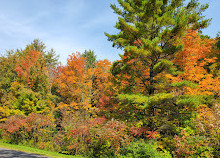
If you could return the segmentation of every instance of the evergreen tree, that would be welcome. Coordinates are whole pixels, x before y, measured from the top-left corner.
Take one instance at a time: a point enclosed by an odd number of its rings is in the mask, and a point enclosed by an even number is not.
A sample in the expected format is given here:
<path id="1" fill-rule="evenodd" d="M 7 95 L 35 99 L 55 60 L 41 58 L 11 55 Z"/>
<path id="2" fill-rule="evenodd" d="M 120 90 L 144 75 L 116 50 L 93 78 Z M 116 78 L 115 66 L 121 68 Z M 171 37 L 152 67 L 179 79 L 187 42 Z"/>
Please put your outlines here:
<path id="1" fill-rule="evenodd" d="M 125 52 L 123 59 L 126 61 L 115 62 L 113 68 L 118 70 L 119 66 L 121 70 L 126 69 L 126 71 L 129 70 L 129 66 L 128 61 L 131 61 L 133 59 L 137 59 L 141 61 L 145 69 L 149 68 L 149 76 L 143 78 L 143 72 L 139 72 L 139 75 L 136 75 L 136 77 L 140 77 L 145 87 L 145 91 L 150 95 L 155 93 L 155 87 L 154 85 L 156 81 L 155 76 L 165 70 L 165 67 L 173 65 L 168 59 L 178 50 L 182 49 L 181 38 L 187 29 L 198 29 L 203 28 L 207 26 L 210 20 L 205 18 L 200 14 L 207 9 L 208 5 L 202 5 L 200 6 L 197 0 L 191 0 L 188 4 L 184 4 L 184 0 L 118 0 L 120 7 L 118 7 L 115 5 L 111 5 L 111 7 L 115 13 L 119 15 L 118 21 L 115 27 L 121 31 L 117 35 L 112 35 L 105 33 L 108 38 L 108 40 L 113 42 L 113 46 L 120 48 L 124 48 Z M 115 75 L 120 71 L 114 71 Z M 144 82 L 148 80 L 148 83 Z"/>
<path id="2" fill-rule="evenodd" d="M 191 0 L 187 5 L 184 0 L 118 0 L 120 7 L 111 4 L 111 7 L 115 13 L 119 15 L 118 21 L 115 27 L 120 31 L 117 35 L 112 35 L 105 33 L 108 38 L 108 40 L 113 42 L 113 46 L 115 47 L 124 49 L 125 53 L 120 57 L 123 59 L 114 62 L 111 70 L 113 75 L 115 76 L 115 83 L 118 83 L 120 92 L 121 94 L 117 97 L 121 102 L 121 110 L 127 117 L 124 119 L 136 118 L 138 125 L 148 125 L 154 130 L 169 120 L 171 124 L 175 123 L 175 115 L 178 115 L 178 108 L 176 105 L 175 96 L 171 92 L 169 79 L 165 77 L 167 73 L 178 74 L 177 70 L 173 65 L 172 61 L 176 53 L 183 49 L 182 39 L 186 31 L 191 29 L 195 30 L 204 28 L 208 26 L 210 20 L 201 15 L 208 7 L 208 5 L 200 5 L 197 0 Z M 135 93 L 137 94 L 128 95 L 131 93 Z"/>
<path id="3" fill-rule="evenodd" d="M 86 57 L 86 67 L 87 69 L 92 68 L 94 68 L 96 63 L 97 63 L 96 56 L 94 52 L 95 51 L 89 50 L 88 52 L 86 49 L 82 55 L 85 59 Z"/>

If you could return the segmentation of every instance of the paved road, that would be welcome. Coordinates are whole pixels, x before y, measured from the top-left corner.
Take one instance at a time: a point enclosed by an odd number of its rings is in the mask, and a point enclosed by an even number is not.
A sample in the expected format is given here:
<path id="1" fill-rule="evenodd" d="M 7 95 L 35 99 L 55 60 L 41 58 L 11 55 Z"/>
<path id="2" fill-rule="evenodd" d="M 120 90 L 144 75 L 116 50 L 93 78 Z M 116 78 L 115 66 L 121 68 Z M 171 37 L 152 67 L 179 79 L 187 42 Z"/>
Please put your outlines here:
<path id="1" fill-rule="evenodd" d="M 47 157 L 35 154 L 31 154 L 19 151 L 12 150 L 1 148 L 0 149 L 0 158 L 49 158 Z"/>

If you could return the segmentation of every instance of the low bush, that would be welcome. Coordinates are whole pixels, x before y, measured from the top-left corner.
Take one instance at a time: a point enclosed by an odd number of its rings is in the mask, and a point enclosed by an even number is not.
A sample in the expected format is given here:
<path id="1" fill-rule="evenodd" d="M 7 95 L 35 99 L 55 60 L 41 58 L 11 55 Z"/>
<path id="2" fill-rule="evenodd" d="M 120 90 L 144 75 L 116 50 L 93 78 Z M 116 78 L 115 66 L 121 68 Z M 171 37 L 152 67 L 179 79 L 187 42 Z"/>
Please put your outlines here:
<path id="1" fill-rule="evenodd" d="M 212 151 L 213 153 L 213 149 L 210 145 L 210 144 L 209 140 L 206 137 L 198 135 L 196 135 L 188 134 L 184 128 L 181 132 L 181 135 L 179 136 L 176 135 L 174 138 L 175 143 L 174 146 L 176 147 L 175 154 L 177 158 L 187 157 L 194 158 L 201 157 L 212 158 L 213 156 Z"/>
<path id="2" fill-rule="evenodd" d="M 47 150 L 54 151 L 70 155 L 81 155 L 89 157 L 114 157 L 121 152 L 121 151 L 132 139 L 129 135 L 129 127 L 124 123 L 113 119 L 108 121 L 105 117 L 98 117 L 94 118 L 90 117 L 90 116 L 86 118 L 80 114 L 74 113 L 64 114 L 60 125 L 59 129 L 57 129 L 56 120 L 48 115 L 37 114 L 33 114 L 33 113 L 27 116 L 19 115 L 15 115 L 7 119 L 6 122 L 1 125 L 1 136 L 4 141 L 5 142 L 13 144 L 21 144 L 42 149 Z"/>
<path id="3" fill-rule="evenodd" d="M 146 141 L 148 142 L 142 141 L 136 141 L 132 142 L 124 148 L 122 152 L 118 157 L 123 158 L 131 157 L 132 158 L 136 157 L 141 158 L 172 158 L 172 157 L 169 152 L 165 151 L 159 151 L 157 150 L 158 146 L 156 142 L 154 141 Z"/>

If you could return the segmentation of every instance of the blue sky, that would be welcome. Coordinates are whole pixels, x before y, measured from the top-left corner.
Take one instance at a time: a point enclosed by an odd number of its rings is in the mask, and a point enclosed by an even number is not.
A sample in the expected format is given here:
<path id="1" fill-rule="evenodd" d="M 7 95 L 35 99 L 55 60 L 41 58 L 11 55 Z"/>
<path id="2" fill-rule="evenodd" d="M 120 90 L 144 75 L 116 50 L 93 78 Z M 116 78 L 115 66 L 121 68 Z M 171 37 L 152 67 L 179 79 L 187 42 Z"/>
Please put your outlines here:
<path id="1" fill-rule="evenodd" d="M 120 49 L 112 48 L 112 43 L 108 41 L 103 32 L 107 32 L 113 34 L 118 31 L 113 27 L 117 21 L 117 17 L 110 8 L 110 3 L 117 3 L 117 0 L 0 0 L 0 53 L 4 54 L 5 50 L 23 48 L 36 38 L 42 40 L 46 45 L 48 49 L 53 48 L 60 57 L 60 61 L 65 64 L 68 56 L 69 55 L 77 51 L 82 52 L 89 49 L 94 50 L 97 55 L 98 59 L 104 59 L 106 58 L 112 61 L 119 59 L 118 54 L 123 52 Z M 210 6 L 208 10 L 204 13 L 208 18 L 212 18 L 212 24 L 202 32 L 214 38 L 220 29 L 220 0 L 199 0 L 203 3 L 209 2 Z"/>

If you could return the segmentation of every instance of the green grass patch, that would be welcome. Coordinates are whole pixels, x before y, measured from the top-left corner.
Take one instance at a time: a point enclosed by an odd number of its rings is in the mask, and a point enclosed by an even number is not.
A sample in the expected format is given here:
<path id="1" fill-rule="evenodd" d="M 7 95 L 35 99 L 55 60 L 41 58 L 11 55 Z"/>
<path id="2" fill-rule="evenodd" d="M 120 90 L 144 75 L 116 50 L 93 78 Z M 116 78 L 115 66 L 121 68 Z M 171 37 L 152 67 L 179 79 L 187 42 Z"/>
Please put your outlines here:
<path id="1" fill-rule="evenodd" d="M 48 151 L 43 150 L 29 147 L 20 145 L 9 144 L 7 143 L 0 142 L 0 147 L 13 150 L 20 151 L 28 153 L 37 154 L 53 158 L 81 158 L 77 156 L 74 156 L 66 155 L 54 152 Z"/>

